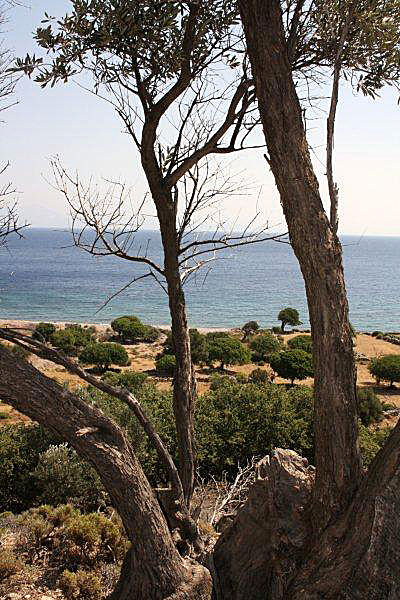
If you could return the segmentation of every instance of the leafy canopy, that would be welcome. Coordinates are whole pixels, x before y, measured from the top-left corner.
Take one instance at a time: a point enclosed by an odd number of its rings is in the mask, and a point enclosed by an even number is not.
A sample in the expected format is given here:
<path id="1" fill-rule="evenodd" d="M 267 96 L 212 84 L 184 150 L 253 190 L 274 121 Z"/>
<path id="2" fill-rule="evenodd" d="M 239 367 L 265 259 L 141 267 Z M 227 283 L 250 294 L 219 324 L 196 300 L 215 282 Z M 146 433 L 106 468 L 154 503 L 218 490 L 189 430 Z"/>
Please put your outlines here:
<path id="1" fill-rule="evenodd" d="M 271 368 L 282 378 L 290 380 L 293 384 L 294 380 L 302 380 L 313 376 L 313 368 L 311 355 L 303 350 L 296 349 L 294 350 L 289 350 L 279 353 L 271 354 L 269 361 Z"/>

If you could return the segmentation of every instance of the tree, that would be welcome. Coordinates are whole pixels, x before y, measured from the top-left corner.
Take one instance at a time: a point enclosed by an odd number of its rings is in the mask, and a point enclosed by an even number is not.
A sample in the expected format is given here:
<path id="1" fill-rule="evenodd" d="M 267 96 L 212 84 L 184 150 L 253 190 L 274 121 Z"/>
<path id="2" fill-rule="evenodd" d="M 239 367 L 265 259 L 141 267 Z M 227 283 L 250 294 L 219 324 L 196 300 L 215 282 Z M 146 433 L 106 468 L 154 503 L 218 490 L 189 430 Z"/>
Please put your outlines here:
<path id="1" fill-rule="evenodd" d="M 383 356 L 374 358 L 371 360 L 368 368 L 370 372 L 376 379 L 378 384 L 379 384 L 381 380 L 388 381 L 390 386 L 393 387 L 394 382 L 400 382 L 400 355 L 385 355 Z"/>
<path id="2" fill-rule="evenodd" d="M 299 349 L 311 354 L 312 354 L 312 340 L 311 336 L 307 335 L 299 335 L 290 339 L 287 344 L 290 349 Z"/>
<path id="3" fill-rule="evenodd" d="M 259 324 L 255 321 L 249 321 L 243 325 L 242 330 L 244 334 L 243 341 L 247 339 L 250 335 L 256 333 L 259 328 Z"/>
<path id="4" fill-rule="evenodd" d="M 251 355 L 249 349 L 244 344 L 234 337 L 228 336 L 214 338 L 209 344 L 209 362 L 220 361 L 220 369 L 224 370 L 225 365 L 241 365 L 249 363 L 251 360 Z"/>
<path id="5" fill-rule="evenodd" d="M 96 337 L 94 335 L 95 331 L 93 327 L 84 327 L 75 324 L 73 325 L 66 325 L 64 329 L 60 329 L 54 332 L 51 336 L 50 341 L 53 346 L 63 351 L 66 355 L 73 356 L 77 355 L 85 346 L 94 342 Z"/>
<path id="6" fill-rule="evenodd" d="M 282 321 L 281 327 L 281 331 L 284 332 L 285 325 L 289 324 L 293 327 L 302 324 L 299 318 L 299 314 L 297 310 L 293 308 L 288 307 L 281 310 L 278 315 L 278 320 Z"/>
<path id="7" fill-rule="evenodd" d="M 290 380 L 292 385 L 296 379 L 302 380 L 313 376 L 312 358 L 308 352 L 300 349 L 295 349 L 274 353 L 269 357 L 269 363 L 271 367 L 280 377 Z"/>
<path id="8" fill-rule="evenodd" d="M 158 357 L 155 364 L 157 372 L 163 375 L 169 376 L 173 377 L 176 369 L 176 359 L 175 355 L 167 354 L 163 354 L 159 357 Z"/>
<path id="9" fill-rule="evenodd" d="M 278 352 L 281 348 L 281 343 L 277 337 L 272 334 L 269 333 L 265 334 L 259 335 L 252 339 L 250 343 L 250 348 L 253 352 L 252 353 L 252 360 L 257 363 L 260 362 L 268 362 L 268 359 L 271 353 Z"/>
<path id="10" fill-rule="evenodd" d="M 112 365 L 124 366 L 128 366 L 130 362 L 129 356 L 125 348 L 119 344 L 113 343 L 94 342 L 87 345 L 79 355 L 79 360 L 84 364 L 89 364 L 97 366 L 104 372 Z"/>
<path id="11" fill-rule="evenodd" d="M 192 360 L 194 364 L 199 365 L 203 365 L 207 364 L 209 359 L 208 350 L 208 340 L 206 335 L 202 334 L 196 329 L 190 329 L 189 331 L 191 354 Z M 175 352 L 171 333 L 168 333 L 167 338 L 164 344 L 164 354 L 174 354 Z"/>
<path id="12" fill-rule="evenodd" d="M 192 363 L 183 284 L 201 267 L 213 260 L 216 252 L 265 238 L 265 227 L 254 233 L 248 227 L 242 236 L 228 231 L 217 214 L 214 219 L 217 223 L 215 232 L 202 236 L 198 233 L 208 215 L 212 217 L 218 200 L 237 191 L 226 176 L 214 169 L 208 157 L 233 153 L 248 147 L 247 142 L 259 121 L 254 115 L 254 95 L 247 61 L 243 54 L 242 36 L 234 31 L 237 15 L 235 3 L 216 0 L 209 2 L 159 2 L 155 0 L 109 0 L 100 3 L 96 0 L 71 0 L 71 12 L 62 19 L 46 17 L 44 26 L 37 29 L 36 40 L 47 53 L 47 60 L 30 56 L 18 61 L 16 69 L 31 75 L 36 72 L 36 81 L 44 87 L 69 80 L 84 70 L 92 79 L 91 92 L 103 98 L 113 106 L 137 149 L 158 219 L 164 255 L 162 263 L 152 256 L 148 247 L 135 247 L 135 234 L 143 223 L 144 200 L 132 214 L 130 193 L 121 182 L 108 182 L 104 192 L 69 174 L 58 160 L 53 161 L 55 185 L 68 201 L 73 213 L 75 244 L 94 255 L 113 255 L 142 265 L 145 270 L 125 286 L 151 276 L 168 295 L 177 366 L 174 381 L 174 410 L 179 442 L 181 476 L 188 504 L 192 495 L 195 475 L 193 412 L 196 386 Z M 227 64 L 229 76 L 219 75 L 221 64 Z"/>
<path id="13" fill-rule="evenodd" d="M 119 335 L 121 342 L 126 342 L 130 341 L 135 342 L 154 342 L 159 337 L 159 333 L 156 328 L 143 324 L 138 317 L 132 316 L 121 316 L 111 322 L 111 328 Z"/>

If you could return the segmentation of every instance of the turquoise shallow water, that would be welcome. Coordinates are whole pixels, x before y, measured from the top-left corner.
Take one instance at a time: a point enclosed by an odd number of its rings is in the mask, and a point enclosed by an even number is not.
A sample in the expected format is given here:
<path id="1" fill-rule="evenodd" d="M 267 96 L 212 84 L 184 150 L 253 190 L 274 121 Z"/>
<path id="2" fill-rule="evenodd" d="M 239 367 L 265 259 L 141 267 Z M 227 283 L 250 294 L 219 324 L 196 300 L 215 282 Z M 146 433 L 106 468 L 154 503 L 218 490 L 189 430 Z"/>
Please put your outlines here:
<path id="1" fill-rule="evenodd" d="M 96 312 L 106 299 L 143 270 L 140 266 L 112 257 L 93 257 L 72 246 L 70 232 L 32 228 L 26 231 L 25 239 L 11 241 L 8 249 L 0 248 L 0 319 L 47 320 L 81 322 L 107 322 L 120 314 L 136 314 L 148 323 L 169 324 L 167 296 L 152 279 L 137 283 L 115 299 L 103 311 Z M 308 326 L 308 315 L 303 282 L 298 265 L 289 245 L 272 242 L 244 247 L 224 255 L 222 260 L 216 262 L 204 282 L 204 273 L 187 285 L 187 297 L 189 317 L 192 326 L 213 327 L 231 327 L 240 325 L 249 320 L 256 320 L 263 326 L 277 324 L 276 316 L 282 307 L 291 306 L 298 308 L 304 325 Z M 349 298 L 351 319 L 355 327 L 362 330 L 400 330 L 400 238 L 368 237 L 356 238 L 344 237 L 345 272 Z M 141 232 L 137 243 L 149 241 L 150 253 L 156 258 L 160 256 L 159 235 L 155 232 Z"/>

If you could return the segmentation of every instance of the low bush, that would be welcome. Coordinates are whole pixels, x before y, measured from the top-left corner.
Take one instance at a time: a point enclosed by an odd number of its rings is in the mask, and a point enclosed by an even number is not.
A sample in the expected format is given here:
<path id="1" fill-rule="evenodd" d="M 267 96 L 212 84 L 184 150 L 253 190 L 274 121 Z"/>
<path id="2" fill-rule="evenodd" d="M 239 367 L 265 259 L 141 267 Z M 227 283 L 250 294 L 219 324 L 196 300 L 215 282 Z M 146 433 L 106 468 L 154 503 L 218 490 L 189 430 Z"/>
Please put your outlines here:
<path id="1" fill-rule="evenodd" d="M 241 328 L 244 334 L 244 339 L 246 339 L 251 335 L 255 333 L 259 330 L 260 326 L 259 325 L 256 321 L 249 321 Z"/>
<path id="2" fill-rule="evenodd" d="M 4 580 L 13 575 L 18 573 L 24 569 L 24 564 L 21 559 L 16 557 L 13 551 L 6 549 L 0 549 L 0 582 L 4 581 Z"/>
<path id="3" fill-rule="evenodd" d="M 106 372 L 103 376 L 102 379 L 111 385 L 118 387 L 122 387 L 127 389 L 132 392 L 136 392 L 141 389 L 146 382 L 148 378 L 146 373 L 132 371 L 130 370 L 126 370 L 121 373 Z"/>
<path id="4" fill-rule="evenodd" d="M 269 333 L 264 333 L 266 334 L 259 335 L 253 338 L 250 343 L 250 348 L 252 351 L 252 358 L 253 362 L 257 363 L 262 362 L 268 362 L 269 357 L 272 353 L 277 352 L 281 349 L 281 343 L 278 338 L 274 335 Z"/>
<path id="5" fill-rule="evenodd" d="M 383 405 L 376 393 L 370 388 L 357 388 L 357 394 L 359 417 L 363 425 L 367 426 L 375 422 L 381 421 L 383 417 Z"/>
<path id="6" fill-rule="evenodd" d="M 56 328 L 54 324 L 45 322 L 41 322 L 36 325 L 32 335 L 33 338 L 41 342 L 50 342 L 53 334 L 56 332 Z"/>
<path id="7" fill-rule="evenodd" d="M 103 596 L 103 586 L 100 577 L 94 573 L 85 571 L 80 569 L 75 573 L 68 570 L 64 570 L 59 579 L 58 584 L 60 588 L 67 600 L 100 600 Z"/>
<path id="8" fill-rule="evenodd" d="M 97 366 L 103 372 L 107 370 L 111 365 L 126 366 L 130 364 L 129 356 L 125 348 L 121 344 L 102 342 L 95 342 L 86 346 L 79 355 L 79 361 L 84 364 L 88 364 Z"/>
<path id="9" fill-rule="evenodd" d="M 207 336 L 202 334 L 196 329 L 190 329 L 189 332 L 192 362 L 198 365 L 206 365 L 209 361 L 208 344 L 208 340 Z M 175 353 L 171 332 L 169 332 L 163 346 L 164 348 L 163 353 L 169 355 L 174 355 Z"/>
<path id="10" fill-rule="evenodd" d="M 386 355 L 374 358 L 370 361 L 369 368 L 370 373 L 374 376 L 378 384 L 382 381 L 388 381 L 391 387 L 396 382 L 400 382 L 400 355 Z"/>
<path id="11" fill-rule="evenodd" d="M 51 336 L 50 340 L 52 345 L 69 356 L 75 356 L 84 348 L 89 344 L 93 343 L 95 339 L 95 329 L 92 327 L 82 327 L 81 325 L 73 324 L 72 325 L 68 325 L 63 329 L 58 330 Z"/>
<path id="12" fill-rule="evenodd" d="M 144 342 L 151 343 L 157 340 L 159 336 L 159 333 L 157 329 L 148 325 L 143 324 L 137 316 L 122 316 L 112 321 L 111 327 L 118 335 L 122 343 L 133 342 Z"/>
<path id="13" fill-rule="evenodd" d="M 269 373 L 265 370 L 260 368 L 257 368 L 252 371 L 249 376 L 249 381 L 256 384 L 264 384 L 271 383 L 271 377 Z"/>
<path id="14" fill-rule="evenodd" d="M 157 373 L 163 376 L 173 377 L 176 366 L 176 359 L 174 355 L 167 354 L 163 354 L 156 359 L 155 365 Z"/>
<path id="15" fill-rule="evenodd" d="M 384 445 L 390 433 L 390 428 L 383 428 L 375 430 L 371 430 L 360 422 L 359 429 L 359 442 L 362 459 L 364 467 L 368 467 L 377 453 Z"/>
<path id="16" fill-rule="evenodd" d="M 278 353 L 272 354 L 269 359 L 269 363 L 272 369 L 282 378 L 290 380 L 293 386 L 294 380 L 302 380 L 313 376 L 312 356 L 303 350 L 294 349 L 296 350 L 289 350 Z"/>
<path id="17" fill-rule="evenodd" d="M 308 353 L 312 354 L 312 340 L 311 336 L 307 335 L 299 335 L 288 340 L 287 344 L 290 349 L 297 349 L 302 350 Z"/>

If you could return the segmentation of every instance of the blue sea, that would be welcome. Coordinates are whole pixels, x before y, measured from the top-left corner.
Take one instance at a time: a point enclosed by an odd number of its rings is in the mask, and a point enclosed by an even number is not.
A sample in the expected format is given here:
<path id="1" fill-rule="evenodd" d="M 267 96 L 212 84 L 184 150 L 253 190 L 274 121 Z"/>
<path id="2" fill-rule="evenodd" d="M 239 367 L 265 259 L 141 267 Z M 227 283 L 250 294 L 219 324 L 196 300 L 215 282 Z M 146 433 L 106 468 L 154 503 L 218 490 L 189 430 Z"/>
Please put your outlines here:
<path id="1" fill-rule="evenodd" d="M 113 257 L 94 257 L 73 246 L 70 231 L 30 228 L 25 231 L 23 240 L 12 239 L 7 248 L 0 248 L 0 319 L 11 319 L 104 323 L 121 314 L 134 314 L 151 324 L 168 325 L 170 321 L 166 294 L 156 281 L 149 279 L 136 283 L 115 298 L 104 309 L 99 310 L 105 301 L 136 276 L 144 272 L 142 266 Z M 309 325 L 304 286 L 298 264 L 289 245 L 270 241 L 264 243 L 245 246 L 235 251 L 226 252 L 214 264 L 210 272 L 203 271 L 187 284 L 186 291 L 190 325 L 201 327 L 239 327 L 248 320 L 256 320 L 263 326 L 278 325 L 277 314 L 282 307 L 290 306 L 298 309 L 305 328 Z M 358 329 L 364 331 L 378 330 L 400 331 L 400 237 L 364 237 L 359 238 L 343 237 L 345 271 L 352 323 Z M 148 230 L 137 235 L 137 243 L 148 246 L 150 256 L 159 260 L 161 251 L 159 234 Z"/>

